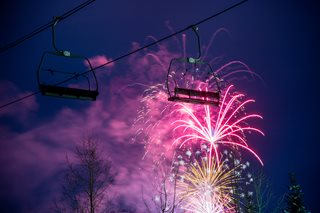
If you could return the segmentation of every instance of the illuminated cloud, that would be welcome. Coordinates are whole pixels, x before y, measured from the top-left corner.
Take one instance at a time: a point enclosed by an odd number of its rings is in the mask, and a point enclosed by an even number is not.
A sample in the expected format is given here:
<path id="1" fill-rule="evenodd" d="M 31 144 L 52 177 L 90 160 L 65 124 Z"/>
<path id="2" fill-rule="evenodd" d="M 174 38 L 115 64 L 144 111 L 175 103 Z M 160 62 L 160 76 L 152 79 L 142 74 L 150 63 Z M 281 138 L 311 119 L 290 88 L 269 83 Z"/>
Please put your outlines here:
<path id="1" fill-rule="evenodd" d="M 29 113 L 36 112 L 38 108 L 38 105 L 34 96 L 32 96 L 25 100 L 24 99 L 23 105 L 11 105 L 0 110 L 0 117 L 4 116 L 13 118 L 21 122 L 24 122 L 28 117 Z M 12 101 L 16 99 L 24 96 L 32 92 L 28 91 L 23 91 L 19 88 L 13 83 L 7 80 L 3 80 L 1 81 L 0 82 L 0 95 L 1 99 L 0 101 L 0 105 L 3 105 Z M 15 97 L 14 99 L 12 98 Z"/>
<path id="2" fill-rule="evenodd" d="M 99 55 L 89 58 L 89 60 L 92 66 L 95 67 L 100 66 L 109 62 L 110 61 L 112 61 L 112 59 L 107 57 L 103 55 Z M 111 63 L 105 66 L 108 67 L 113 67 L 114 65 L 113 61 L 112 63 Z"/>

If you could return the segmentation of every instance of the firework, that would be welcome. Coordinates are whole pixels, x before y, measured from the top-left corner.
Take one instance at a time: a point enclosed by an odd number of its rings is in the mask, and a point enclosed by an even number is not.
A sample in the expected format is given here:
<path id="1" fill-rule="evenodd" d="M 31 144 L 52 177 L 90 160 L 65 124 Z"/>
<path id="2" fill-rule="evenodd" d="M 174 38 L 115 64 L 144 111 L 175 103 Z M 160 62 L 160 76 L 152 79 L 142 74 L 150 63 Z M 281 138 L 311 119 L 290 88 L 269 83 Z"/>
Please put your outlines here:
<path id="1" fill-rule="evenodd" d="M 234 183 L 240 180 L 235 175 L 234 169 L 226 169 L 223 164 L 218 165 L 214 162 L 209 164 L 208 161 L 202 161 L 199 164 L 197 160 L 194 164 L 190 165 L 189 169 L 183 176 L 183 181 L 178 182 L 177 186 L 179 199 L 182 200 L 182 208 L 188 211 L 196 213 L 211 213 L 234 212 L 234 195 L 232 192 Z"/>
<path id="2" fill-rule="evenodd" d="M 198 67 L 188 66 L 184 64 L 179 64 L 172 68 L 176 78 L 168 83 L 173 91 L 175 84 L 182 88 L 197 90 L 218 91 L 217 83 L 219 83 L 221 94 L 220 104 L 217 108 L 203 105 L 189 104 L 178 104 L 168 101 L 167 86 L 161 83 L 167 77 L 168 65 L 172 58 L 185 58 L 189 55 L 186 51 L 186 36 L 183 37 L 182 53 L 170 52 L 166 45 L 160 45 L 158 50 L 146 53 L 142 58 L 132 56 L 133 70 L 146 70 L 143 75 L 137 74 L 136 82 L 131 86 L 140 85 L 144 92 L 138 99 L 140 105 L 137 111 L 137 115 L 132 127 L 136 131 L 132 141 L 143 144 L 145 149 L 143 159 L 152 162 L 153 170 L 159 172 L 159 177 L 154 178 L 156 189 L 152 195 L 152 200 L 160 211 L 180 211 L 179 205 L 183 212 L 213 212 L 218 213 L 226 212 L 230 213 L 239 210 L 239 202 L 246 193 L 253 180 L 252 176 L 249 172 L 249 162 L 242 163 L 241 151 L 248 151 L 262 163 L 261 159 L 251 148 L 246 138 L 247 133 L 254 132 L 264 135 L 262 131 L 249 125 L 251 120 L 262 118 L 257 114 L 245 114 L 244 108 L 255 100 L 244 100 L 244 95 L 234 92 L 230 84 L 243 79 L 252 80 L 258 76 L 244 63 L 240 61 L 232 61 L 222 64 L 222 57 L 217 57 L 209 61 L 208 51 L 215 37 L 215 34 L 206 49 L 202 59 L 207 61 L 212 67 L 214 74 L 208 76 L 207 71 L 200 63 Z M 210 78 L 219 77 L 216 82 Z M 163 174 L 163 168 L 167 168 Z"/>
<path id="3" fill-rule="evenodd" d="M 263 166 L 263 163 L 259 156 L 248 146 L 245 137 L 245 132 L 257 132 L 263 135 L 265 134 L 257 128 L 252 127 L 247 124 L 247 120 L 254 118 L 263 118 L 257 114 L 247 114 L 241 113 L 247 104 L 254 102 L 253 98 L 243 101 L 240 100 L 244 97 L 244 94 L 231 95 L 230 92 L 232 85 L 227 88 L 220 107 L 216 116 L 211 114 L 210 106 L 204 105 L 204 116 L 199 113 L 195 113 L 194 110 L 187 105 L 183 104 L 178 104 L 180 107 L 177 111 L 184 115 L 184 119 L 178 119 L 171 124 L 177 126 L 173 129 L 176 131 L 182 129 L 180 132 L 181 136 L 179 136 L 174 140 L 173 144 L 180 143 L 180 148 L 187 143 L 194 141 L 196 142 L 201 141 L 209 144 L 209 159 L 211 159 L 213 150 L 217 164 L 220 164 L 218 145 L 225 145 L 243 148 L 253 154 Z M 199 117 L 204 118 L 202 122 Z"/>

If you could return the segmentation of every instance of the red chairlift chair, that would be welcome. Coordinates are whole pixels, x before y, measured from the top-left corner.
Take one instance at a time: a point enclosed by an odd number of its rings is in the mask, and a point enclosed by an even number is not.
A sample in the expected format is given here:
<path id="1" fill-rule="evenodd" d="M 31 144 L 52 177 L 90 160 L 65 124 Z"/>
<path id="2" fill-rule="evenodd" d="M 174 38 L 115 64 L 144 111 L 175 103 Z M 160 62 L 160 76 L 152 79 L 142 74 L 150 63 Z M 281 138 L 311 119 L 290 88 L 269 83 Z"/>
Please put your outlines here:
<path id="1" fill-rule="evenodd" d="M 209 105 L 218 106 L 220 101 L 220 91 L 219 80 L 208 63 L 200 60 L 201 54 L 200 40 L 199 36 L 197 32 L 198 28 L 193 26 L 192 28 L 195 33 L 197 37 L 198 44 L 199 56 L 196 58 L 189 57 L 185 58 L 173 58 L 170 63 L 168 71 L 166 84 L 167 88 L 167 92 L 169 96 L 168 100 L 175 102 L 181 102 L 188 103 Z M 190 73 L 192 75 L 192 79 L 196 75 L 206 75 L 205 80 L 203 79 L 207 85 L 211 85 L 211 87 L 201 90 L 198 88 L 187 87 L 189 82 L 184 82 L 184 86 L 179 86 L 178 80 L 187 81 L 191 79 L 186 79 L 185 75 Z M 175 65 L 177 65 L 177 69 L 172 68 Z M 190 69 L 186 69 L 187 66 L 191 67 Z M 179 77 L 178 73 L 182 74 Z M 175 85 L 170 85 L 170 83 Z"/>

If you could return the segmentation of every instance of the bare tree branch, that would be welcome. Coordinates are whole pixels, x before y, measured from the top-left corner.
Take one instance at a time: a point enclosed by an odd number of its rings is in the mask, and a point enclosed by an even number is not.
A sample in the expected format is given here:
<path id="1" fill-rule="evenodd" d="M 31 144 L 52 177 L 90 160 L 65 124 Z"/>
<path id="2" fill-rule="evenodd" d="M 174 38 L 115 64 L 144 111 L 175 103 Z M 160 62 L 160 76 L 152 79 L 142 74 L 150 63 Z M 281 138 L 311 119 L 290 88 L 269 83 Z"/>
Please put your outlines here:
<path id="1" fill-rule="evenodd" d="M 112 168 L 111 161 L 103 158 L 103 154 L 99 151 L 97 141 L 91 136 L 84 138 L 81 145 L 76 147 L 74 152 L 75 156 L 75 161 L 71 162 L 68 156 L 66 156 L 67 169 L 65 175 L 62 187 L 63 192 L 60 206 L 67 206 L 62 212 L 68 212 L 66 208 L 73 212 L 82 213 L 94 213 L 102 207 L 100 205 L 102 202 L 107 189 L 114 183 L 115 173 Z M 58 209 L 59 205 L 55 203 L 56 209 Z"/>

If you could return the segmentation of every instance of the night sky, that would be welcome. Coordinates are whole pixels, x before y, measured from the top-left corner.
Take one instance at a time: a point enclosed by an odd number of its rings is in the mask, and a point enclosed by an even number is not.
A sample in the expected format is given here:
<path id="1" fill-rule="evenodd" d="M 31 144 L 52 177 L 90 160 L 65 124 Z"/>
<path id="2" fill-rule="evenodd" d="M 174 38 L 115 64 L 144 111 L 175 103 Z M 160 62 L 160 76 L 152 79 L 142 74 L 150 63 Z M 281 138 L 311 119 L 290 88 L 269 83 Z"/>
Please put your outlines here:
<path id="1" fill-rule="evenodd" d="M 320 178 L 318 123 L 319 73 L 319 6 L 311 1 L 257 1 L 251 0 L 237 8 L 199 26 L 203 46 L 208 44 L 212 35 L 219 29 L 224 29 L 215 39 L 208 53 L 213 57 L 222 56 L 221 65 L 233 60 L 238 60 L 243 62 L 264 79 L 252 81 L 240 80 L 236 86 L 257 101 L 251 109 L 263 115 L 264 119 L 256 124 L 266 133 L 266 137 L 255 137 L 251 144 L 265 163 L 263 170 L 271 182 L 275 193 L 280 195 L 287 191 L 289 172 L 295 172 L 304 193 L 305 206 L 312 212 L 320 212 L 317 183 Z M 181 35 L 143 51 L 100 69 L 96 73 L 99 81 L 100 91 L 97 101 L 91 102 L 55 98 L 38 95 L 0 110 L 0 212 L 46 212 L 60 192 L 60 181 L 65 164 L 65 154 L 72 155 L 72 151 L 85 134 L 95 134 L 100 140 L 103 151 L 112 160 L 118 171 L 117 182 L 113 189 L 123 205 L 133 206 L 141 202 L 140 189 L 148 176 L 138 168 L 148 167 L 151 162 L 141 159 L 144 153 L 143 144 L 131 143 L 135 131 L 131 129 L 139 104 L 138 99 L 145 88 L 141 85 L 151 85 L 165 82 L 164 73 L 158 68 L 148 70 L 154 65 L 154 61 L 146 59 L 145 54 L 149 52 L 155 53 L 166 62 L 164 51 L 178 53 L 181 49 Z M 192 1 L 132 1 L 114 0 L 108 1 L 98 0 L 57 25 L 57 46 L 90 58 L 94 66 L 104 63 L 121 55 L 153 41 L 151 36 L 157 39 L 188 26 L 233 4 L 238 1 L 206 0 Z M 43 52 L 52 49 L 50 28 L 40 34 L 5 52 L 0 54 L 1 73 L 0 78 L 0 106 L 30 92 L 37 91 L 36 70 Z M 83 2 L 74 0 L 64 1 L 42 1 L 36 0 L 22 1 L 13 0 L 2 4 L 0 24 L 1 30 L 0 45 L 1 47 L 51 20 L 52 16 L 57 16 Z M 191 31 L 186 31 L 188 52 L 194 53 L 194 36 Z M 84 71 L 86 66 L 82 61 Z"/>

